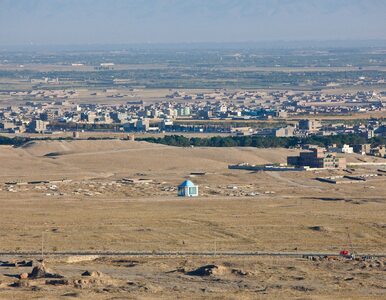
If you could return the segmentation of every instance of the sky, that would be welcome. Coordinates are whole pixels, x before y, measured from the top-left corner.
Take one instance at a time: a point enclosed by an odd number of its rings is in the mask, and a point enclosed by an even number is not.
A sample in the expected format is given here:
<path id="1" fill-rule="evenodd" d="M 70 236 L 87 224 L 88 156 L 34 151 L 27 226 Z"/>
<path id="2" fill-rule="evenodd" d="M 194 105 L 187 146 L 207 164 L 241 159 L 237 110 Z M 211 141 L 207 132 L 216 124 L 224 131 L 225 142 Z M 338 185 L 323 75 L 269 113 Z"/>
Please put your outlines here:
<path id="1" fill-rule="evenodd" d="M 62 45 L 160 43 L 227 43 L 272 41 L 355 40 L 386 40 L 386 0 L 0 0 L 0 45 Z"/>

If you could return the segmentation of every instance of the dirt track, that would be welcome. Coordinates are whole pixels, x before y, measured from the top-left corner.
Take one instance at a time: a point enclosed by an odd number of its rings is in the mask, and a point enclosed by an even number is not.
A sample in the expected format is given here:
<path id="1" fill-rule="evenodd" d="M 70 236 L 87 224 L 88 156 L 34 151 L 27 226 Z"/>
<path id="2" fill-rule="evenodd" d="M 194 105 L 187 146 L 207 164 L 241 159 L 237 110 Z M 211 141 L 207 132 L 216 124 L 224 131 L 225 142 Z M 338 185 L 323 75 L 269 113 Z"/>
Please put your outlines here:
<path id="1" fill-rule="evenodd" d="M 215 257 L 213 256 L 225 257 L 250 256 L 248 257 L 261 256 L 286 257 L 300 258 L 305 256 L 326 257 L 324 256 L 334 257 L 339 255 L 337 253 L 305 252 L 257 252 L 235 251 L 208 251 L 192 252 L 188 251 L 168 252 L 162 251 L 164 252 L 154 251 L 150 252 L 140 251 L 127 251 L 129 252 L 122 251 L 118 252 L 108 251 L 73 251 L 69 252 L 50 252 L 44 253 L 43 257 L 55 257 L 78 256 L 96 256 L 119 257 L 123 256 L 128 257 L 148 257 L 152 258 L 159 257 Z M 28 257 L 41 258 L 43 253 L 35 252 L 0 252 L 0 256 L 7 257 Z M 382 258 L 386 257 L 386 253 L 356 253 L 357 257 L 367 256 L 377 258 Z"/>

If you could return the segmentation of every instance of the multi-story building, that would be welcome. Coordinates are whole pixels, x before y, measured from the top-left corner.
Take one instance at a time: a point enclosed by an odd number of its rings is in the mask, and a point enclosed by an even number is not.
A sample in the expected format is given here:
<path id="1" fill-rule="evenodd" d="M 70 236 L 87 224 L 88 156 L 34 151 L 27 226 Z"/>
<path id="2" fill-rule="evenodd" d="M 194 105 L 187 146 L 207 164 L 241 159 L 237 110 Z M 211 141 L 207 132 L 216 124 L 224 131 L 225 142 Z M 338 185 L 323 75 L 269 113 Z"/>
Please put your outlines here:
<path id="1" fill-rule="evenodd" d="M 290 137 L 294 136 L 294 134 L 295 128 L 292 126 L 288 126 L 281 128 L 277 129 L 274 131 L 274 135 L 277 137 Z"/>
<path id="2" fill-rule="evenodd" d="M 291 156 L 287 157 L 287 164 L 299 167 L 322 168 L 332 169 L 339 168 L 346 168 L 346 159 L 344 158 L 337 157 L 335 153 L 331 153 L 327 152 L 322 148 L 314 148 L 309 151 L 305 151 L 301 152 L 299 156 Z"/>
<path id="3" fill-rule="evenodd" d="M 136 124 L 136 129 L 139 131 L 148 131 L 150 126 L 150 124 L 149 119 L 139 119 Z"/>
<path id="4" fill-rule="evenodd" d="M 28 126 L 28 131 L 34 133 L 44 133 L 46 130 L 47 132 L 47 125 L 50 123 L 45 121 L 34 119 L 36 120 L 31 121 L 29 125 Z"/>
<path id="5" fill-rule="evenodd" d="M 300 130 L 304 130 L 310 132 L 317 132 L 321 126 L 321 125 L 320 121 L 311 119 L 305 119 L 299 121 L 299 128 Z"/>
<path id="6" fill-rule="evenodd" d="M 370 154 L 371 148 L 371 144 L 358 144 L 353 146 L 353 151 L 356 153 L 358 153 L 362 155 Z"/>
<path id="7" fill-rule="evenodd" d="M 382 158 L 386 157 L 386 150 L 385 145 L 380 145 L 376 147 L 375 147 L 370 150 L 370 154 L 377 157 L 382 157 Z"/>

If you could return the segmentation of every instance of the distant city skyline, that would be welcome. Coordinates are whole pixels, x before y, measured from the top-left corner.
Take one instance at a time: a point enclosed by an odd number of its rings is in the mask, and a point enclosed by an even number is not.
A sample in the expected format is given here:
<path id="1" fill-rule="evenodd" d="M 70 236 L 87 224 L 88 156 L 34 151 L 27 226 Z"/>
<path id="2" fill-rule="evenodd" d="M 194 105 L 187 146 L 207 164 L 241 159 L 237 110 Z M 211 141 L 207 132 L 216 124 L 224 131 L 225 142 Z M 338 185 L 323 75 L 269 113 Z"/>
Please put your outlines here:
<path id="1" fill-rule="evenodd" d="M 232 43 L 274 41 L 283 40 L 287 41 L 346 40 L 386 40 L 386 1 L 380 0 L 210 0 L 39 0 L 0 0 L 0 46 L 13 45 L 64 45 L 158 43 Z"/>

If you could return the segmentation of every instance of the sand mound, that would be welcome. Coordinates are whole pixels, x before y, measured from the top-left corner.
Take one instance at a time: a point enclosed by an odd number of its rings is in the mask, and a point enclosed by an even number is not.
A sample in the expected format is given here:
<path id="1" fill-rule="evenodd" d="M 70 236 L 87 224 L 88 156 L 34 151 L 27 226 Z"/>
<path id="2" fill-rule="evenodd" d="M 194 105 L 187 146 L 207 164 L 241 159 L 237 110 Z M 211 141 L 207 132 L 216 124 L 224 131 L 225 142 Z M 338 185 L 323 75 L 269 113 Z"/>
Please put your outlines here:
<path id="1" fill-rule="evenodd" d="M 30 285 L 29 281 L 22 279 L 20 280 L 15 282 L 9 285 L 12 287 L 23 288 L 30 287 Z"/>
<path id="2" fill-rule="evenodd" d="M 121 150 L 138 149 L 142 149 L 146 144 L 145 148 L 154 147 L 158 148 L 161 147 L 167 147 L 165 146 L 159 145 L 142 142 L 131 142 L 119 140 L 75 140 L 77 141 L 69 140 L 55 140 L 51 141 L 49 140 L 47 141 L 34 141 L 24 144 L 21 148 L 27 152 L 31 155 L 36 156 L 51 156 L 67 154 L 73 154 L 93 152 L 105 152 Z"/>
<path id="3" fill-rule="evenodd" d="M 34 141 L 29 141 L 31 142 L 28 142 L 21 146 L 21 148 L 26 149 L 27 149 L 36 145 L 38 142 Z"/>
<path id="4" fill-rule="evenodd" d="M 32 279 L 47 278 L 63 278 L 63 276 L 58 274 L 53 273 L 48 269 L 45 267 L 44 263 L 41 263 L 39 264 L 33 268 L 32 272 L 28 274 L 28 278 Z"/>
<path id="5" fill-rule="evenodd" d="M 226 172 L 230 177 L 223 178 L 226 182 L 233 183 L 243 172 L 228 171 L 228 165 L 246 162 L 253 164 L 276 163 L 285 163 L 287 155 L 295 155 L 294 150 L 284 149 L 259 149 L 251 147 L 217 148 L 196 147 L 192 148 L 175 147 L 144 142 L 131 142 L 120 140 L 98 140 L 48 141 L 35 141 L 25 144 L 22 148 L 14 149 L 5 148 L 2 154 L 7 158 L 2 161 L 2 167 L 0 171 L 0 176 L 4 176 L 5 180 L 13 181 L 22 179 L 27 181 L 63 179 L 104 178 L 113 174 L 119 174 L 123 176 L 132 176 L 137 173 L 144 174 L 151 174 L 156 178 L 165 181 L 172 179 L 180 181 L 181 177 L 195 171 L 206 172 L 208 178 L 215 182 L 219 182 L 219 172 Z"/>
<path id="6" fill-rule="evenodd" d="M 117 281 L 99 271 L 86 271 L 80 275 L 82 275 L 82 279 L 77 279 L 73 281 L 74 287 L 82 289 L 89 288 L 104 286 L 115 286 L 117 285 Z"/>
<path id="7" fill-rule="evenodd" d="M 97 278 L 105 276 L 103 275 L 104 274 L 98 271 L 86 271 L 80 275 L 84 276 L 95 277 Z"/>
<path id="8" fill-rule="evenodd" d="M 215 264 L 205 265 L 200 267 L 194 270 L 186 273 L 184 269 L 177 269 L 176 271 L 179 272 L 183 270 L 186 275 L 195 276 L 222 276 L 227 275 L 246 276 L 251 274 L 251 273 L 244 271 L 240 269 L 231 268 L 231 266 L 226 263 L 223 264 L 225 265 L 213 265 Z"/>
<path id="9" fill-rule="evenodd" d="M 64 155 L 74 153 L 70 151 L 64 152 L 66 151 L 62 151 L 60 152 L 51 152 L 44 155 L 46 157 L 56 157 Z"/>
<path id="10" fill-rule="evenodd" d="M 230 271 L 227 267 L 219 265 L 220 266 L 214 265 L 207 265 L 199 267 L 195 270 L 188 272 L 185 274 L 192 276 L 211 276 L 209 275 L 219 276 L 226 275 L 224 274 L 230 273 Z"/>
<path id="11" fill-rule="evenodd" d="M 69 285 L 70 283 L 70 281 L 66 279 L 55 279 L 53 280 L 46 280 L 45 284 L 48 285 L 56 285 L 54 286 L 61 285 Z"/>

